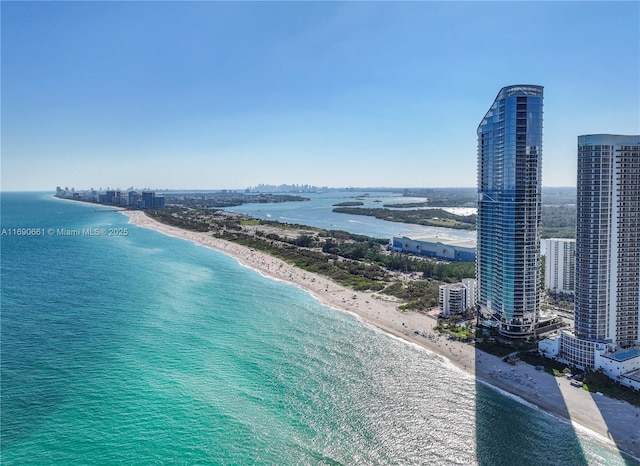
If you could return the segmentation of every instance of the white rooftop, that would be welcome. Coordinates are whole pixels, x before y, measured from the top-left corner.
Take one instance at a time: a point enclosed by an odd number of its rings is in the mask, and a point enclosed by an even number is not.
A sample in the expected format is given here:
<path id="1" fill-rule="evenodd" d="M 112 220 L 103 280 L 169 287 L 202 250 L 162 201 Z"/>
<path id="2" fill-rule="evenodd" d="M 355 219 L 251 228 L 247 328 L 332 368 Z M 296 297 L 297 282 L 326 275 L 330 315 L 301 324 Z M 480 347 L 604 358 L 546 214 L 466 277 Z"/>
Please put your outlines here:
<path id="1" fill-rule="evenodd" d="M 470 239 L 464 239 L 444 238 L 429 236 L 413 236 L 415 237 L 402 236 L 402 238 L 406 238 L 415 241 L 436 243 L 440 243 L 452 246 L 462 247 L 467 248 L 471 248 L 475 249 L 477 246 L 477 241 Z M 400 238 L 398 235 L 396 238 Z"/>

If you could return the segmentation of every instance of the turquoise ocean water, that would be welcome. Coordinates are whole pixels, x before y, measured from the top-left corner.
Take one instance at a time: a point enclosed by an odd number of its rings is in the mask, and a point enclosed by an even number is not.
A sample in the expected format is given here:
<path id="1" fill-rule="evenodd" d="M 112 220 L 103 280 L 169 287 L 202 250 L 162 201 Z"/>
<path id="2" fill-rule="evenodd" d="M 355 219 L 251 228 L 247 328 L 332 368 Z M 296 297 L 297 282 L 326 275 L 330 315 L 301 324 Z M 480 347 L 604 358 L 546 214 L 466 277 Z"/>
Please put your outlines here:
<path id="1" fill-rule="evenodd" d="M 44 193 L 2 193 L 2 229 L 45 228 L 42 236 L 1 236 L 1 461 L 2 465 L 227 464 L 361 464 L 606 465 L 626 464 L 615 449 L 589 434 L 575 431 L 572 426 L 484 386 L 432 353 L 389 336 L 347 314 L 325 307 L 299 288 L 264 277 L 218 252 L 128 224 L 125 216 L 89 205 L 57 200 Z M 57 229 L 104 229 L 108 235 L 62 236 Z M 121 236 L 108 236 L 110 228 Z"/>

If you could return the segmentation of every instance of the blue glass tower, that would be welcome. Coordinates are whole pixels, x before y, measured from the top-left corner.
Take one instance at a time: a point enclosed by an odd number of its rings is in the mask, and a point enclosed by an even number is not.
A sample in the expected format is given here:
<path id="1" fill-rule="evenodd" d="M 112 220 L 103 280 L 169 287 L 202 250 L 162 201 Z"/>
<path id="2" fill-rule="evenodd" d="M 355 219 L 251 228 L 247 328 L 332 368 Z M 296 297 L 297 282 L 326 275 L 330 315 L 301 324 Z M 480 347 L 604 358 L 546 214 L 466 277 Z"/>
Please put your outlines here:
<path id="1" fill-rule="evenodd" d="M 502 88 L 477 129 L 478 145 L 478 220 L 477 262 L 476 269 L 478 286 L 477 305 L 481 316 L 495 324 L 502 335 L 512 338 L 525 338 L 533 334 L 538 320 L 540 280 L 539 268 L 543 107 L 543 87 L 534 85 L 515 85 Z"/>

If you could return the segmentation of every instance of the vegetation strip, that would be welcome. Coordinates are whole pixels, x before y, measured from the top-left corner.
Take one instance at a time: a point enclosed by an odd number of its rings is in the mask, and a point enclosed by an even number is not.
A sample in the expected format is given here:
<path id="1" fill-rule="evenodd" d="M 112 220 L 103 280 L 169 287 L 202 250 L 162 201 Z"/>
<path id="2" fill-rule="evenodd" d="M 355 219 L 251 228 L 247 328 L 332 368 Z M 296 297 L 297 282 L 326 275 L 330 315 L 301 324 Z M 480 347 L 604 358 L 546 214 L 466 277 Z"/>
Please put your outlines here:
<path id="1" fill-rule="evenodd" d="M 476 215 L 464 216 L 456 215 L 438 208 L 405 211 L 382 208 L 335 207 L 332 212 L 359 215 L 372 216 L 376 218 L 388 221 L 413 224 L 451 228 L 455 229 L 476 230 Z"/>

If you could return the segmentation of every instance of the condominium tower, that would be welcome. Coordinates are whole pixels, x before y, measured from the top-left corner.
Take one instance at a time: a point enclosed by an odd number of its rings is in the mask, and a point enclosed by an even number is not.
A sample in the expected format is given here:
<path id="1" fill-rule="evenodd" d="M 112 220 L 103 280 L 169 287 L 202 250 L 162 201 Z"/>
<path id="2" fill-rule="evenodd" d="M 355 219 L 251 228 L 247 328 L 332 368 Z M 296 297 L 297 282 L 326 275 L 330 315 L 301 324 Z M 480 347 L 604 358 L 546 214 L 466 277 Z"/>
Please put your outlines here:
<path id="1" fill-rule="evenodd" d="M 515 85 L 502 88 L 477 129 L 478 145 L 478 187 L 477 296 L 477 306 L 482 317 L 493 322 L 505 337 L 522 338 L 533 334 L 538 320 L 540 281 L 540 225 L 543 109 L 543 87 L 535 85 Z"/>
<path id="2" fill-rule="evenodd" d="M 575 288 L 575 335 L 578 339 L 596 342 L 605 342 L 614 346 L 626 347 L 640 343 L 640 135 L 629 136 L 599 134 L 578 136 L 576 265 Z"/>
<path id="3" fill-rule="evenodd" d="M 573 294 L 575 285 L 575 240 L 562 238 L 560 239 L 549 239 L 543 240 L 546 249 L 545 262 L 545 288 L 554 292 L 559 293 Z"/>

